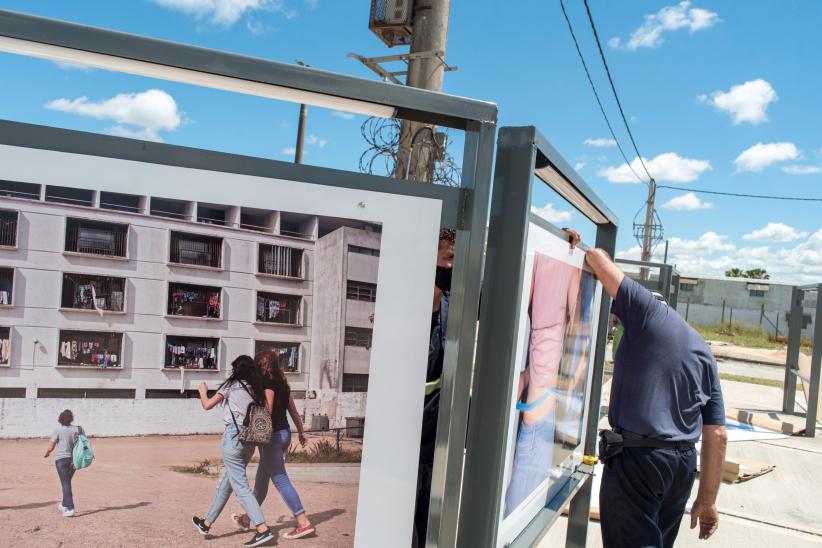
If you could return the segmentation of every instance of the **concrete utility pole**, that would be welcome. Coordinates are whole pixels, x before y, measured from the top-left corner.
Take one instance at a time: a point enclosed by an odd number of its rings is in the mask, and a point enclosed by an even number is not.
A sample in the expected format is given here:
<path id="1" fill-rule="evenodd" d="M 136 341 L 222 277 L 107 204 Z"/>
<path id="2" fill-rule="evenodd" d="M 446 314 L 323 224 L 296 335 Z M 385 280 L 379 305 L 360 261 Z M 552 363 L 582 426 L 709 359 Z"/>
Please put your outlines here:
<path id="1" fill-rule="evenodd" d="M 656 184 L 654 179 L 650 178 L 648 186 L 648 194 L 646 202 L 646 209 L 644 230 L 641 255 L 641 261 L 649 261 L 651 257 L 655 225 L 655 204 Z M 642 268 L 640 272 L 641 279 L 646 280 L 648 277 L 648 268 Z"/>
<path id="2" fill-rule="evenodd" d="M 419 58 L 411 58 L 408 62 L 407 86 L 436 91 L 441 91 L 445 69 L 445 56 L 450 8 L 450 0 L 416 0 L 414 7 L 413 28 L 413 36 L 410 53 L 440 52 L 440 56 L 431 55 Z M 401 130 L 395 177 L 403 178 L 407 172 L 410 180 L 425 182 L 431 182 L 433 173 L 434 144 L 433 135 L 434 131 L 420 130 L 425 124 L 403 121 Z M 425 142 L 430 146 L 419 146 Z"/>

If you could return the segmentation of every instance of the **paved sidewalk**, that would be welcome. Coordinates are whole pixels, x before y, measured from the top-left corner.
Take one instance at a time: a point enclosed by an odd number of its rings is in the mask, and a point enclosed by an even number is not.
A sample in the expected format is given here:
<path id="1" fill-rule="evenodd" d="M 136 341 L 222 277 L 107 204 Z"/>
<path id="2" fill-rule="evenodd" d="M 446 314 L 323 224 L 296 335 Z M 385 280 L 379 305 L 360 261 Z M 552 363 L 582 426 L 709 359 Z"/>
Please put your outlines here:
<path id="1" fill-rule="evenodd" d="M 190 523 L 191 515 L 205 513 L 214 494 L 217 479 L 172 471 L 172 466 L 197 464 L 205 458 L 219 458 L 219 436 L 184 436 L 176 437 L 99 438 L 92 441 L 97 458 L 89 469 L 78 471 L 75 477 L 74 488 L 77 517 L 64 519 L 56 508 L 60 498 L 60 486 L 52 458 L 43 459 L 47 440 L 0 440 L 0 520 L 3 524 L 0 544 L 4 547 L 122 547 L 145 546 L 170 547 L 202 547 L 239 546 L 251 536 L 247 532 L 238 532 L 229 519 L 230 513 L 242 511 L 233 497 L 213 529 L 215 538 L 208 540 L 201 538 Z M 318 537 L 294 541 L 280 540 L 278 545 L 302 548 L 343 547 L 353 546 L 357 493 L 357 485 L 311 482 L 303 480 L 305 473 L 294 473 L 295 485 L 318 531 Z M 270 525 L 280 534 L 294 527 L 294 521 L 275 489 L 271 487 L 263 509 Z"/>

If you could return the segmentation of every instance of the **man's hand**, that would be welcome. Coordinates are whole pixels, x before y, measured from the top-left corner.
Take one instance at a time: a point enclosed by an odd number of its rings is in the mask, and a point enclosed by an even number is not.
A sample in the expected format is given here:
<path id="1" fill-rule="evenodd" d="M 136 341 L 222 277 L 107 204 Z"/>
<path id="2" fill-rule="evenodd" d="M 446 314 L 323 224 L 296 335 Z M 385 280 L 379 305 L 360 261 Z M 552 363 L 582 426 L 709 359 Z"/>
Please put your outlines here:
<path id="1" fill-rule="evenodd" d="M 580 234 L 576 231 L 570 228 L 562 228 L 562 230 L 568 237 L 569 244 L 571 249 L 575 249 L 576 246 L 581 242 L 581 238 Z"/>
<path id="2" fill-rule="evenodd" d="M 697 498 L 691 510 L 691 523 L 690 528 L 695 529 L 698 521 L 700 527 L 699 534 L 699 539 L 705 540 L 709 538 L 715 533 L 718 528 L 719 517 L 716 505 L 704 502 Z"/>

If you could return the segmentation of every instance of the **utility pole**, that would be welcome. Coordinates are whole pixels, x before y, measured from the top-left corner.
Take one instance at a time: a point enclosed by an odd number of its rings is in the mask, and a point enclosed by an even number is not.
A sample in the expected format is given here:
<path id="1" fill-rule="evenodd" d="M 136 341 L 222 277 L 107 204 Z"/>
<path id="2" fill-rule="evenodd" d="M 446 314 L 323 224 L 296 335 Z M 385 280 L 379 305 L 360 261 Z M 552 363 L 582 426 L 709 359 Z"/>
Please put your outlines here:
<path id="1" fill-rule="evenodd" d="M 301 164 L 302 162 L 304 142 L 304 134 L 307 115 L 307 104 L 301 104 L 300 107 L 299 121 L 298 125 L 297 138 L 295 149 L 295 155 L 294 164 Z M 301 66 L 308 66 L 300 60 L 297 60 L 296 63 Z"/>
<path id="2" fill-rule="evenodd" d="M 436 91 L 441 91 L 445 69 L 445 57 L 450 9 L 450 0 L 416 0 L 414 7 L 413 26 L 413 36 L 410 54 L 436 52 L 440 55 L 430 55 L 419 57 L 411 57 L 408 62 L 407 86 Z M 420 131 L 426 124 L 402 121 L 399 146 L 395 173 L 395 177 L 402 177 L 407 173 L 410 180 L 430 183 L 432 179 L 436 144 L 433 138 L 434 131 Z M 420 146 L 427 142 L 429 146 Z"/>
<path id="3" fill-rule="evenodd" d="M 648 194 L 646 204 L 645 222 L 642 246 L 641 257 L 641 261 L 649 261 L 651 256 L 653 241 L 655 230 L 655 204 L 656 184 L 654 179 L 650 177 L 648 185 Z M 648 280 L 648 268 L 642 268 L 640 272 L 640 276 L 642 280 Z"/>

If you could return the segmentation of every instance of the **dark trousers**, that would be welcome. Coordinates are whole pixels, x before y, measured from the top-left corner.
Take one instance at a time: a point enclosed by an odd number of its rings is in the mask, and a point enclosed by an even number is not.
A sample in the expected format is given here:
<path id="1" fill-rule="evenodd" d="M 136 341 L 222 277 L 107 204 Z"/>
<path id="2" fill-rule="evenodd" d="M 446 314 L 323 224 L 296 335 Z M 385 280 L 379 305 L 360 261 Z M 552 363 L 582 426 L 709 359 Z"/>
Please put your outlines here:
<path id="1" fill-rule="evenodd" d="M 430 496 L 432 473 L 433 466 L 426 463 L 420 463 L 418 470 L 417 496 L 414 520 L 414 526 L 412 544 L 412 548 L 421 548 L 425 546 L 426 542 Z"/>
<path id="2" fill-rule="evenodd" d="M 62 505 L 67 509 L 74 509 L 71 481 L 75 472 L 71 458 L 55 459 L 55 464 L 61 484 L 62 490 Z"/>
<path id="3" fill-rule="evenodd" d="M 644 548 L 648 547 L 669 548 L 673 547 L 696 475 L 696 449 L 625 448 L 620 454 L 613 457 L 605 464 L 600 493 L 601 532 L 604 548 Z"/>

